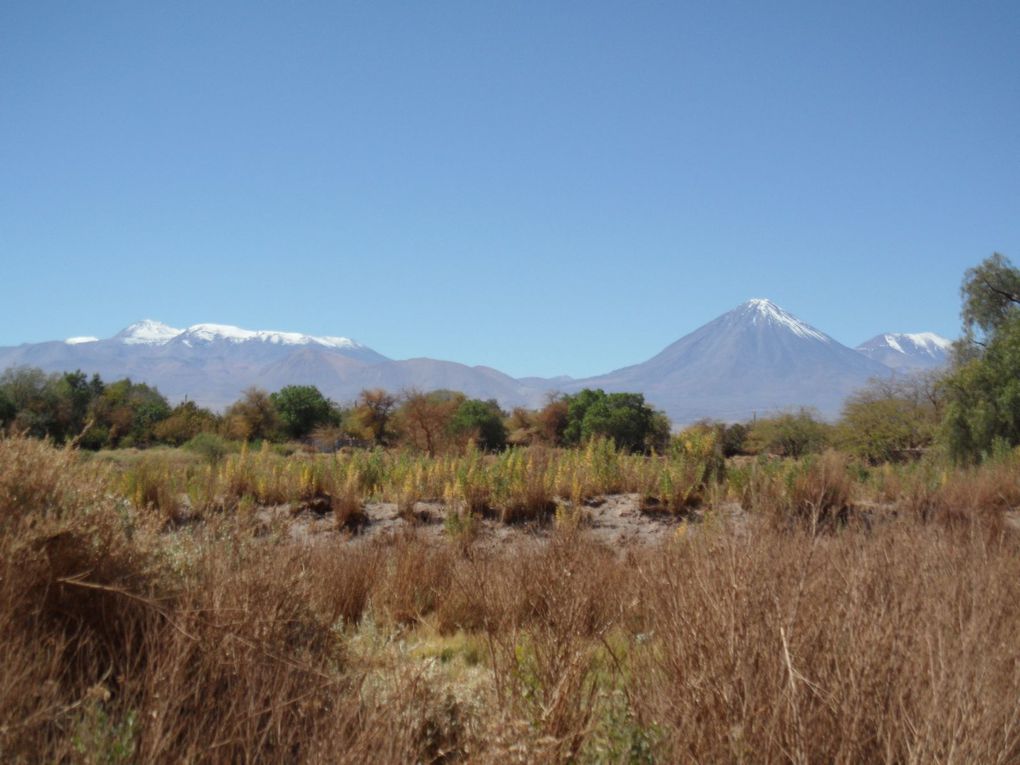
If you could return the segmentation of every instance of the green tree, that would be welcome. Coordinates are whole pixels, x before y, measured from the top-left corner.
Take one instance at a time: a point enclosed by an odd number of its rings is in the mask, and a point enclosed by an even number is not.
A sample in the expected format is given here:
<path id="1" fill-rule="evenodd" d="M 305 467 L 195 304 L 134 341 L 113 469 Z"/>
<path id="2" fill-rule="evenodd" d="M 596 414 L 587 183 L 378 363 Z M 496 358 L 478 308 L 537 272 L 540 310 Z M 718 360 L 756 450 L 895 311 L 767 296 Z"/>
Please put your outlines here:
<path id="1" fill-rule="evenodd" d="M 315 386 L 305 385 L 290 385 L 271 395 L 271 400 L 279 416 L 285 432 L 291 438 L 299 439 L 307 437 L 317 426 L 336 423 L 335 406 Z"/>
<path id="2" fill-rule="evenodd" d="M 818 419 L 810 410 L 802 409 L 794 413 L 784 413 L 774 417 L 759 419 L 753 423 L 745 441 L 746 446 L 753 452 L 760 453 L 764 452 L 794 458 L 798 458 L 810 453 L 822 451 L 829 443 L 831 427 Z"/>
<path id="3" fill-rule="evenodd" d="M 154 435 L 159 441 L 176 446 L 182 445 L 202 433 L 213 433 L 217 430 L 219 418 L 212 412 L 198 406 L 194 401 L 186 401 L 173 408 L 168 417 L 157 424 L 154 430 Z"/>
<path id="4" fill-rule="evenodd" d="M 966 339 L 984 345 L 983 339 L 993 335 L 1003 325 L 1017 318 L 1020 308 L 1020 273 L 1005 256 L 995 253 L 977 266 L 966 270 L 961 288 L 963 327 Z"/>
<path id="5" fill-rule="evenodd" d="M 849 398 L 844 405 L 841 419 L 836 428 L 836 440 L 843 449 L 872 463 L 898 461 L 917 456 L 933 444 L 941 415 L 941 402 L 936 375 L 918 375 L 901 379 L 883 379 L 875 381 Z"/>
<path id="6" fill-rule="evenodd" d="M 951 456 L 960 462 L 975 462 L 994 452 L 999 446 L 1012 447 L 1020 444 L 1020 273 L 1007 258 L 997 253 L 965 273 L 961 289 L 964 338 L 958 342 L 952 371 L 942 383 L 946 402 L 941 434 Z"/>
<path id="7" fill-rule="evenodd" d="M 38 368 L 26 367 L 16 367 L 4 371 L 0 378 L 0 396 L 7 400 L 9 407 L 13 410 L 12 425 L 15 430 L 26 432 L 32 436 L 41 438 L 48 437 L 63 441 L 64 432 L 58 420 L 59 398 L 57 383 L 59 376 L 49 375 Z"/>
<path id="8" fill-rule="evenodd" d="M 13 422 L 16 416 L 17 410 L 14 404 L 10 399 L 5 391 L 0 390 L 0 428 L 1 428 Z"/>
<path id="9" fill-rule="evenodd" d="M 496 451 L 504 449 L 507 443 L 507 429 L 504 423 L 504 414 L 495 400 L 483 401 L 475 398 L 462 401 L 451 418 L 449 427 L 455 437 L 465 442 L 469 439 L 474 439 L 481 450 Z"/>
<path id="10" fill-rule="evenodd" d="M 101 395 L 92 400 L 88 415 L 97 427 L 97 433 L 105 433 L 108 441 L 101 445 L 120 446 L 143 446 L 156 441 L 155 429 L 158 424 L 170 416 L 171 410 L 168 402 L 156 388 L 143 383 L 134 383 L 129 379 L 122 379 L 105 386 Z"/>
<path id="11" fill-rule="evenodd" d="M 84 372 L 78 370 L 74 372 L 65 373 L 54 381 L 57 404 L 56 418 L 63 438 L 75 437 L 82 433 L 86 425 L 90 408 L 94 400 L 106 389 L 98 375 L 93 375 L 91 381 Z"/>
<path id="12" fill-rule="evenodd" d="M 656 442 L 668 441 L 668 420 L 656 413 L 646 402 L 642 394 L 632 393 L 606 393 L 600 389 L 585 389 L 574 395 L 567 397 L 567 422 L 562 438 L 567 445 L 576 445 L 597 437 L 612 438 L 620 448 L 632 451 L 646 451 L 656 447 Z"/>

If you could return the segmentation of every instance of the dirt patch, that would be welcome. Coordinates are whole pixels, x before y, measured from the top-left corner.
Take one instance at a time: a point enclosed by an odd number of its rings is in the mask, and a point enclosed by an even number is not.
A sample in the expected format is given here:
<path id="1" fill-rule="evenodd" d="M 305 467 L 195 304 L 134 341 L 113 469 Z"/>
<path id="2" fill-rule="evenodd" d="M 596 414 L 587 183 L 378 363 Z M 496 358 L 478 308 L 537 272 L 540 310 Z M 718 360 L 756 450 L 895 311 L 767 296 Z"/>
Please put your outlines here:
<path id="1" fill-rule="evenodd" d="M 331 513 L 321 514 L 294 508 L 288 505 L 260 509 L 256 516 L 264 529 L 275 528 L 297 543 L 360 543 L 405 533 L 413 528 L 418 537 L 439 542 L 451 538 L 446 524 L 447 508 L 440 502 L 417 502 L 411 519 L 399 514 L 396 503 L 370 502 L 365 507 L 367 522 L 355 531 L 337 530 Z M 682 517 L 666 512 L 647 512 L 642 510 L 642 497 L 638 494 L 620 494 L 601 497 L 582 506 L 581 523 L 588 533 L 608 545 L 622 549 L 656 544 L 676 534 L 679 526 L 697 530 L 708 511 L 739 521 L 744 514 L 736 503 L 728 503 L 712 511 L 696 510 Z M 546 537 L 554 531 L 554 520 L 513 524 L 502 523 L 496 518 L 477 518 L 475 544 L 486 546 L 502 546 L 527 537 Z"/>

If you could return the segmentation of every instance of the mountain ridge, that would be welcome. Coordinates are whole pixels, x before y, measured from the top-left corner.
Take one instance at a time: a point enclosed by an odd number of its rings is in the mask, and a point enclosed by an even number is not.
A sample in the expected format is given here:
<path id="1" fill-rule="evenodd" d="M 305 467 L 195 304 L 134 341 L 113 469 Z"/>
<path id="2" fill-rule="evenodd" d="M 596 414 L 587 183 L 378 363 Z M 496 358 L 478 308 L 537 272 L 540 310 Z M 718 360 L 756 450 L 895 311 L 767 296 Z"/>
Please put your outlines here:
<path id="1" fill-rule="evenodd" d="M 24 364 L 50 371 L 69 371 L 78 368 L 110 378 L 129 377 L 156 385 L 171 401 L 186 398 L 213 408 L 224 408 L 252 385 L 274 390 L 288 384 L 310 384 L 337 401 L 350 401 L 364 388 L 379 387 L 391 390 L 453 388 L 477 398 L 495 398 L 505 407 L 541 405 L 551 392 L 574 392 L 584 387 L 640 392 L 679 425 L 704 417 L 736 421 L 804 405 L 827 417 L 835 416 L 847 396 L 870 379 L 914 370 L 920 362 L 906 359 L 904 348 L 934 357 L 948 348 L 949 341 L 932 333 L 884 333 L 853 350 L 765 298 L 753 298 L 688 333 L 647 360 L 600 375 L 576 379 L 567 376 L 514 378 L 494 368 L 428 358 L 393 360 L 350 338 L 268 330 L 250 330 L 232 325 L 200 323 L 181 329 L 150 319 L 135 322 L 106 340 L 84 336 L 0 349 L 0 369 Z M 892 355 L 888 364 L 873 354 Z"/>

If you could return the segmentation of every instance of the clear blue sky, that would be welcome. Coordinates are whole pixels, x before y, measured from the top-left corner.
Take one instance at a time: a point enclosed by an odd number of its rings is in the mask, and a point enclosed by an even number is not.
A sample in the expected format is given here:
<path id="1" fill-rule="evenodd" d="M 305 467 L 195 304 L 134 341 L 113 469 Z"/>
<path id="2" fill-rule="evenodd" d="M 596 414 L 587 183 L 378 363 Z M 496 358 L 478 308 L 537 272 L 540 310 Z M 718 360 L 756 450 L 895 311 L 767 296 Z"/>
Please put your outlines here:
<path id="1" fill-rule="evenodd" d="M 9 2 L 0 3 L 0 346 L 85 334 L 104 337 L 145 316 L 179 326 L 205 322 L 351 336 L 392 357 L 429 356 L 494 366 L 512 374 L 591 374 L 643 360 L 683 334 L 750 297 L 768 297 L 845 343 L 854 344 L 882 331 L 958 332 L 960 275 L 995 250 L 1020 260 L 1020 2 L 407 3 Z"/>

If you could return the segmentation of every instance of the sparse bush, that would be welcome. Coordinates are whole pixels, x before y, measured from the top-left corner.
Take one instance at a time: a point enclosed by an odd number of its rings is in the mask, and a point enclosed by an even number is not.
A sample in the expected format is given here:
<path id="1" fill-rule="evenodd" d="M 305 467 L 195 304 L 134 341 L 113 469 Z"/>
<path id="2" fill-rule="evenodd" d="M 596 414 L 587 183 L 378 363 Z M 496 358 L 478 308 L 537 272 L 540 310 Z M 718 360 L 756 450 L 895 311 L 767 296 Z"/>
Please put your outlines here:
<path id="1" fill-rule="evenodd" d="M 917 458 L 933 444 L 938 429 L 940 413 L 938 386 L 933 378 L 926 376 L 916 376 L 911 378 L 895 380 L 878 380 L 849 398 L 844 406 L 841 419 L 836 429 L 836 439 L 842 449 L 873 464 Z"/>
<path id="2" fill-rule="evenodd" d="M 198 455 L 211 465 L 218 465 L 231 450 L 230 444 L 223 438 L 215 433 L 203 432 L 194 436 L 184 445 L 185 449 Z"/>
<path id="3" fill-rule="evenodd" d="M 803 409 L 795 413 L 788 413 L 769 418 L 759 419 L 752 424 L 744 443 L 752 453 L 765 453 L 794 458 L 798 458 L 811 453 L 819 453 L 829 445 L 831 438 L 831 426 L 818 420 L 812 412 Z"/>

